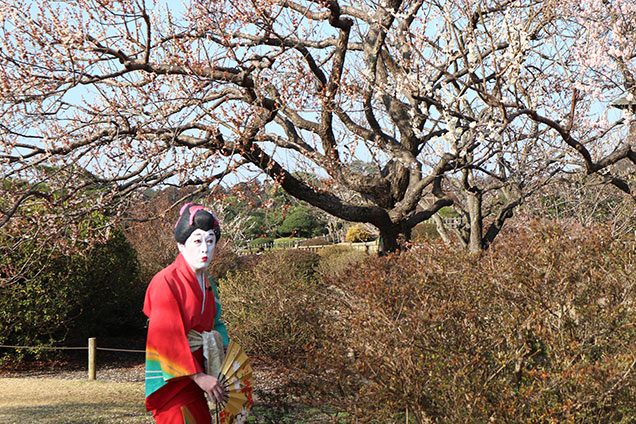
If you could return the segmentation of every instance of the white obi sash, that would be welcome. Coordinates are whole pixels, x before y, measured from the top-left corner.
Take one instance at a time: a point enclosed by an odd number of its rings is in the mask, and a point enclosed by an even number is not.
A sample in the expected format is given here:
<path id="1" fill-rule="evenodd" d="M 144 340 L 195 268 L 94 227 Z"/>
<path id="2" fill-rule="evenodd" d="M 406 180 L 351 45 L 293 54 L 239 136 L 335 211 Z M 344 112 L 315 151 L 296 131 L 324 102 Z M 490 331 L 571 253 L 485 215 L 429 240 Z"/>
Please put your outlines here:
<path id="1" fill-rule="evenodd" d="M 218 331 L 212 330 L 208 332 L 199 332 L 192 329 L 187 333 L 187 338 L 191 351 L 193 352 L 203 347 L 203 355 L 205 359 L 204 363 L 205 373 L 214 377 L 219 378 L 221 372 L 221 368 L 224 358 L 224 353 L 222 336 Z"/>

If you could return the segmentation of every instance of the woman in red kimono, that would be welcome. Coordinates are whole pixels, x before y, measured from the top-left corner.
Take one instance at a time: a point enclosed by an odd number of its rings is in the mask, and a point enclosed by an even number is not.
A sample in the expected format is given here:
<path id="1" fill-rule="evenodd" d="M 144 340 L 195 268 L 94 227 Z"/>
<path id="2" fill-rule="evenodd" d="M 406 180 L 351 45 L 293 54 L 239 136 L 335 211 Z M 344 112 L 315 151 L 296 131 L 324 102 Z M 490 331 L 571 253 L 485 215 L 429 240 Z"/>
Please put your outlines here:
<path id="1" fill-rule="evenodd" d="M 211 212 L 200 205 L 186 204 L 181 210 L 175 229 L 175 237 L 179 253 L 175 261 L 156 275 L 149 284 L 146 294 L 143 311 L 149 319 L 146 349 L 146 410 L 151 411 L 158 424 L 211 424 L 211 415 L 204 393 L 214 402 L 220 403 L 225 400 L 225 391 L 216 376 L 205 374 L 203 349 L 190 346 L 189 334 L 201 334 L 213 331 L 216 312 L 215 292 L 205 272 L 211 260 L 220 235 L 219 223 Z"/>

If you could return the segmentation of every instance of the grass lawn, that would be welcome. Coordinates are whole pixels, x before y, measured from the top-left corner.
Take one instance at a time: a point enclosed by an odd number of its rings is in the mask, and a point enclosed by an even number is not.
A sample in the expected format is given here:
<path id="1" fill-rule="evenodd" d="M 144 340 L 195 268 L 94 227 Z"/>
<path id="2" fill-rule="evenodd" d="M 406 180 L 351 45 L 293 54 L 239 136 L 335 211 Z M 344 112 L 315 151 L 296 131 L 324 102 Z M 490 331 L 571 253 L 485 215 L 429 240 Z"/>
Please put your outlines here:
<path id="1" fill-rule="evenodd" d="M 154 423 L 154 419 L 144 410 L 144 383 L 119 383 L 83 380 L 67 380 L 40 378 L 0 378 L 0 423 L 77 424 L 120 423 Z"/>
<path id="2" fill-rule="evenodd" d="M 0 424 L 18 423 L 23 424 L 93 424 L 128 423 L 134 424 L 145 423 L 152 424 L 155 420 L 144 410 L 144 382 L 133 383 L 81 380 L 66 380 L 50 378 L 30 378 L 0 378 Z M 253 424 L 271 424 L 332 423 L 335 416 L 343 417 L 339 414 L 331 415 L 322 411 L 298 405 L 283 407 L 257 401 L 252 409 L 248 423 Z"/>

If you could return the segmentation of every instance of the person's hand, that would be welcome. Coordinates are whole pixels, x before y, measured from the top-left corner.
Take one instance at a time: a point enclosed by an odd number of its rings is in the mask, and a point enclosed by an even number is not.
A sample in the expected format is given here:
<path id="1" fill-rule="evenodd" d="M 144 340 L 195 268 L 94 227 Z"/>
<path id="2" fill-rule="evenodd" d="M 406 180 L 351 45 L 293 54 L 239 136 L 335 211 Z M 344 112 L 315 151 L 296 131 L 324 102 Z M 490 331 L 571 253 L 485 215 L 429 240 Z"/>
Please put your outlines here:
<path id="1" fill-rule="evenodd" d="M 203 391 L 209 395 L 211 400 L 217 404 L 222 404 L 226 399 L 226 393 L 224 388 L 218 379 L 210 375 L 203 373 L 199 373 L 189 377 L 203 390 Z"/>

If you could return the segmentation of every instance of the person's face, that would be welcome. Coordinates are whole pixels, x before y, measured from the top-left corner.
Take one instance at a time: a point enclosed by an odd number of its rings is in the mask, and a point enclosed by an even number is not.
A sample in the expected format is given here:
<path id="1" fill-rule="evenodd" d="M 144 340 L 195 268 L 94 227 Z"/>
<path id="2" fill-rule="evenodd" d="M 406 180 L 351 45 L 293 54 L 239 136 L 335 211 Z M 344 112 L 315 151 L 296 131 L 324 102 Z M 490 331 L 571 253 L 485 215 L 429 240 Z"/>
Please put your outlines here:
<path id="1" fill-rule="evenodd" d="M 214 252 L 216 240 L 213 230 L 205 231 L 200 229 L 196 229 L 183 244 L 178 243 L 178 248 L 188 263 L 194 271 L 200 271 L 206 269 L 209 265 L 212 259 Z"/>

